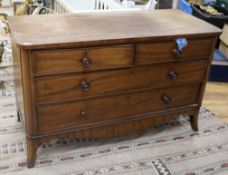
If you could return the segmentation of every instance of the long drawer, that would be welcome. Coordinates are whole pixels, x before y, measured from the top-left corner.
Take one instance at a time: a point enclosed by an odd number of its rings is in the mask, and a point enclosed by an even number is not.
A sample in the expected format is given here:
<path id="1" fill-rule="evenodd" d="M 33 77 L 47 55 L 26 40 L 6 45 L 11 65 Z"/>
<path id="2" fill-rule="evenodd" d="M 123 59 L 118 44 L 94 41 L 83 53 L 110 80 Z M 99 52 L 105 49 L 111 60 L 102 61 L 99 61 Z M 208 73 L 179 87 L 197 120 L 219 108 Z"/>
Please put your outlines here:
<path id="1" fill-rule="evenodd" d="M 38 103 L 54 101 L 85 97 L 118 92 L 116 93 L 122 92 L 145 88 L 152 88 L 176 85 L 197 82 L 204 80 L 205 75 L 208 64 L 208 59 L 195 61 L 183 62 L 165 64 L 149 66 L 142 66 L 126 69 L 111 71 L 107 71 L 97 72 L 67 76 L 54 77 L 38 79 L 35 81 L 37 97 L 37 101 Z"/>
<path id="2" fill-rule="evenodd" d="M 211 53 L 211 49 L 213 44 L 213 40 L 212 38 L 209 38 L 205 39 L 196 39 L 188 40 L 188 44 L 187 45 L 183 50 L 183 51 L 178 54 L 176 51 L 177 45 L 175 41 L 176 40 L 165 42 L 147 43 L 137 44 L 136 51 L 136 58 L 135 63 L 138 64 L 143 64 L 160 62 L 175 61 L 181 60 L 184 59 L 194 59 L 198 57 L 209 57 Z"/>
<path id="3" fill-rule="evenodd" d="M 86 124 L 90 124 L 120 119 L 121 118 L 126 118 L 127 116 L 131 116 L 139 114 L 143 114 L 155 111 L 163 110 L 171 108 L 193 104 L 197 104 L 197 95 L 199 91 L 200 84 L 194 84 L 196 85 L 183 86 L 179 87 L 145 91 L 136 93 L 131 93 L 122 95 L 105 97 L 66 103 L 48 105 L 46 106 L 41 106 L 37 108 L 38 130 L 39 133 L 46 133 L 73 126 L 77 126 Z"/>
<path id="4" fill-rule="evenodd" d="M 32 67 L 34 75 L 37 76 L 68 73 L 71 72 L 75 72 L 86 71 L 91 70 L 102 69 L 131 66 L 133 62 L 134 50 L 133 45 L 118 45 L 120 46 L 101 47 L 74 49 L 51 50 L 47 51 L 36 51 L 32 52 Z"/>

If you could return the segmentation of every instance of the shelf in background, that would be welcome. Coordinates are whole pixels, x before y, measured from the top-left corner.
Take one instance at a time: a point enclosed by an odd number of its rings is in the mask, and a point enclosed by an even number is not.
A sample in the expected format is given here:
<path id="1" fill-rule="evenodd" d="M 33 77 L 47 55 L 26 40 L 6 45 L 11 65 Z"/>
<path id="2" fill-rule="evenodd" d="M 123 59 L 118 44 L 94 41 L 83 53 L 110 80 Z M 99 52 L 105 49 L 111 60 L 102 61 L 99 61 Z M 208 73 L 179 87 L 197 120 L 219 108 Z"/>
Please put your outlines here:
<path id="1" fill-rule="evenodd" d="M 218 49 L 216 49 L 214 53 L 213 60 L 209 76 L 209 81 L 218 82 L 228 82 L 228 58 L 227 58 L 223 55 L 220 53 Z"/>

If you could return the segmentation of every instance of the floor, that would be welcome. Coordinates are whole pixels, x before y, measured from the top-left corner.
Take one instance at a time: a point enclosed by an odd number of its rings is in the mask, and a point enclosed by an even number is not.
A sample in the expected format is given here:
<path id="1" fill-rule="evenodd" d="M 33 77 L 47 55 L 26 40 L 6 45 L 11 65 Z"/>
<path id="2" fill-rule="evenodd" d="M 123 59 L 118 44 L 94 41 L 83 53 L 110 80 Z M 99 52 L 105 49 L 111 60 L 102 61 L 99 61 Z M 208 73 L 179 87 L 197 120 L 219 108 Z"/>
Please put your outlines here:
<path id="1" fill-rule="evenodd" d="M 220 117 L 228 123 L 228 83 L 216 83 L 208 82 L 206 88 L 204 97 L 203 102 L 203 106 L 204 106 L 214 113 L 218 116 Z"/>

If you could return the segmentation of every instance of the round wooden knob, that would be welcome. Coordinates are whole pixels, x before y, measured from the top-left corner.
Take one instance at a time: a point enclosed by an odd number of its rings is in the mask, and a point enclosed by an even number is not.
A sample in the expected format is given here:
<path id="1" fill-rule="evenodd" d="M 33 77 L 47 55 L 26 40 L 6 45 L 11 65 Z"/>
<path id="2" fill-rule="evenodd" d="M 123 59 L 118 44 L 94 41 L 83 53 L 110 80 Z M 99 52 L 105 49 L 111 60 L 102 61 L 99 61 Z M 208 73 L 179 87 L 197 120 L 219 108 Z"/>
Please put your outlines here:
<path id="1" fill-rule="evenodd" d="M 168 74 L 169 78 L 173 80 L 177 79 L 177 73 L 173 71 L 170 71 Z"/>
<path id="2" fill-rule="evenodd" d="M 178 49 L 173 49 L 173 54 L 176 58 L 180 58 L 182 54 L 182 51 L 176 50 Z"/>
<path id="3" fill-rule="evenodd" d="M 89 90 L 90 88 L 90 84 L 88 82 L 84 81 L 82 81 L 81 84 L 81 89 L 85 92 Z"/>
<path id="4" fill-rule="evenodd" d="M 82 59 L 82 63 L 85 68 L 89 68 L 91 65 L 92 61 L 86 56 Z"/>
<path id="5" fill-rule="evenodd" d="M 172 101 L 172 100 L 168 95 L 167 97 L 166 95 L 162 97 L 163 102 L 166 104 L 170 104 Z"/>

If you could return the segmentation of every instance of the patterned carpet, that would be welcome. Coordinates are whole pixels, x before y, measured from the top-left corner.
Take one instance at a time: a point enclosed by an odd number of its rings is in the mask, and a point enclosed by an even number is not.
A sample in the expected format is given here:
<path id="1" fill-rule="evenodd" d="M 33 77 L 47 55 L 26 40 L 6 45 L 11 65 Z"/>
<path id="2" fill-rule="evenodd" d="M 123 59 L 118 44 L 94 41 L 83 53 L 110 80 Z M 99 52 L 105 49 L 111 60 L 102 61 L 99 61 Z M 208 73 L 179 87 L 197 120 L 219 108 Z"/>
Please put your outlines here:
<path id="1" fill-rule="evenodd" d="M 35 175 L 113 175 L 121 174 L 124 175 L 214 175 L 219 174 L 228 175 L 228 124 L 223 122 L 205 108 L 201 109 L 199 120 L 199 132 L 193 132 L 190 127 L 189 121 L 187 116 L 180 116 L 175 120 L 154 127 L 142 135 L 134 135 L 124 138 L 120 138 L 97 140 L 80 140 L 76 139 L 68 140 L 55 140 L 42 146 L 38 151 L 35 167 L 31 169 L 26 169 L 26 146 L 24 129 L 21 122 L 17 121 L 13 86 L 12 81 L 12 68 L 0 69 L 0 80 L 1 84 L 0 93 L 0 174 Z"/>
<path id="2" fill-rule="evenodd" d="M 26 169 L 26 148 L 25 135 L 22 123 L 17 121 L 13 91 L 2 91 L 0 102 L 0 174 L 8 174 L 27 175 L 40 174 L 44 175 L 48 174 L 69 175 L 116 175 L 114 174 L 135 175 L 203 175 L 228 174 L 228 125 L 216 117 L 206 109 L 202 108 L 200 113 L 199 132 L 193 132 L 190 127 L 188 117 L 184 116 L 180 116 L 175 120 L 153 127 L 146 133 L 140 136 L 133 135 L 127 138 L 119 138 L 99 140 L 63 140 L 59 141 L 55 140 L 42 146 L 39 150 L 35 168 L 31 169 Z"/>

